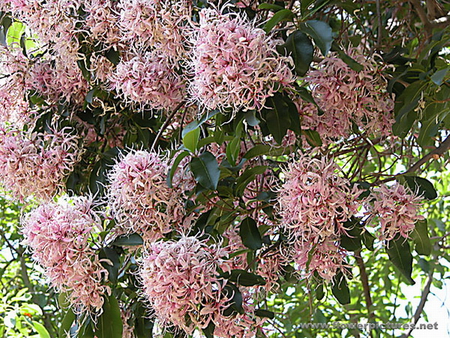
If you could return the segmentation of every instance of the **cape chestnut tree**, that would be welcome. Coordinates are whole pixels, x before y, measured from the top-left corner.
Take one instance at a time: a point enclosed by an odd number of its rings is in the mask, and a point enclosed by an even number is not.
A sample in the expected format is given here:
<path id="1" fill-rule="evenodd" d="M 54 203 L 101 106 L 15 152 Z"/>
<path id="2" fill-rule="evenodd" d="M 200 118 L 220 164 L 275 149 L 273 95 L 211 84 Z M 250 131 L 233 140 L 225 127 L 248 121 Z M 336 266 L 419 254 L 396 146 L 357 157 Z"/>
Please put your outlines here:
<path id="1" fill-rule="evenodd" d="M 10 261 L 3 255 L 2 271 L 21 271 L 22 292 L 5 306 L 3 336 L 102 338 L 135 337 L 383 337 L 393 331 L 378 327 L 305 327 L 304 323 L 359 323 L 388 322 L 417 323 L 432 285 L 439 286 L 447 271 L 448 250 L 448 160 L 450 117 L 450 4 L 445 1 L 350 1 L 304 0 L 300 1 L 90 0 L 3 0 L 0 4 L 0 174 L 2 186 L 22 207 L 20 226 L 10 227 L 2 223 L 2 244 L 13 252 Z M 419 306 L 403 315 L 396 314 L 403 284 L 424 283 Z M 14 291 L 5 287 L 13 274 L 2 276 L 3 295 Z M 3 201 L 9 216 L 17 209 Z M 412 327 L 402 332 L 406 338 L 413 333 Z"/>

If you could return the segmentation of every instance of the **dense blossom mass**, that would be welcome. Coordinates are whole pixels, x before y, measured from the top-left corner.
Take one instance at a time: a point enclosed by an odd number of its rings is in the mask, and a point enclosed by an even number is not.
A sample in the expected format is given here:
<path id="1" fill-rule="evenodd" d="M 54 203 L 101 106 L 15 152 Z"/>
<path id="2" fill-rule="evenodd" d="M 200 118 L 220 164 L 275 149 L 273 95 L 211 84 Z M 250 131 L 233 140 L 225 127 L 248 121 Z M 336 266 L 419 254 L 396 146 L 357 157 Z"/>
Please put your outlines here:
<path id="1" fill-rule="evenodd" d="M 100 311 L 104 301 L 103 297 L 110 289 L 102 284 L 103 279 L 107 277 L 107 273 L 100 263 L 96 252 L 90 247 L 89 240 L 93 233 L 99 230 L 100 225 L 97 217 L 92 209 L 92 201 L 84 197 L 76 197 L 71 199 L 65 198 L 60 198 L 57 203 L 52 202 L 44 203 L 24 217 L 22 231 L 24 235 L 26 244 L 31 248 L 34 259 L 43 267 L 52 285 L 60 292 L 68 292 L 70 301 L 73 306 L 74 311 L 82 313 L 84 311 Z"/>
<path id="2" fill-rule="evenodd" d="M 3 128 L 0 132 L 0 174 L 4 187 L 12 192 L 18 199 L 22 200 L 29 196 L 33 196 L 40 200 L 49 200 L 56 194 L 60 193 L 64 187 L 64 178 L 72 171 L 80 156 L 80 150 L 78 146 L 78 138 L 67 131 L 63 130 L 55 133 L 37 134 L 28 134 L 18 130 L 8 130 Z"/>
<path id="3" fill-rule="evenodd" d="M 143 151 L 132 151 L 120 159 L 114 166 L 109 174 L 110 183 L 108 197 L 108 205 L 122 232 L 129 233 L 135 232 L 147 239 L 154 240 L 161 238 L 165 233 L 170 232 L 172 228 L 181 229 L 185 212 L 181 198 L 181 192 L 169 188 L 166 182 L 168 167 L 167 162 L 161 159 L 159 154 L 141 150 Z"/>
<path id="4" fill-rule="evenodd" d="M 214 9 L 205 9 L 200 12 L 200 24 L 193 44 L 192 63 L 193 80 L 191 86 L 191 93 L 194 99 L 207 108 L 212 110 L 217 108 L 237 110 L 241 108 L 245 110 L 262 108 L 267 98 L 271 96 L 283 86 L 288 86 L 294 80 L 290 65 L 289 59 L 278 55 L 275 49 L 275 44 L 263 31 L 244 19 L 230 14 L 223 14 Z"/>
<path id="5" fill-rule="evenodd" d="M 408 188 L 396 182 L 393 186 L 382 185 L 372 193 L 373 204 L 369 204 L 370 214 L 376 217 L 376 223 L 372 218 L 372 224 L 381 226 L 379 235 L 380 239 L 392 240 L 398 235 L 408 239 L 410 233 L 414 230 L 416 222 L 425 218 L 418 214 L 421 204 L 422 197 L 415 194 Z"/>
<path id="6" fill-rule="evenodd" d="M 115 313 L 117 323 L 123 322 L 123 338 L 150 336 L 157 332 L 227 338 L 273 337 L 271 331 L 283 320 L 284 308 L 276 314 L 265 309 L 278 302 L 276 293 L 292 289 L 332 287 L 351 276 L 351 264 L 371 237 L 383 244 L 396 239 L 409 240 L 417 222 L 424 219 L 419 213 L 422 197 L 394 180 L 395 170 L 406 166 L 401 138 L 392 134 L 393 125 L 408 124 L 422 107 L 420 95 L 413 96 L 419 106 L 394 120 L 394 95 L 402 86 L 411 91 L 417 86 L 404 77 L 397 83 L 380 56 L 366 56 L 370 42 L 361 38 L 360 47 L 337 50 L 343 34 L 308 10 L 314 6 L 279 1 L 261 6 L 257 1 L 247 2 L 143 0 L 0 0 L 0 181 L 20 202 L 42 203 L 22 218 L 22 232 L 33 256 L 57 291 L 66 293 L 76 315 L 72 327 L 80 335 L 90 328 L 96 337 L 105 337 L 98 325 Z M 419 75 L 437 85 L 440 80 L 429 71 Z M 423 115 L 443 101 L 436 98 Z M 395 107 L 410 99 L 400 95 Z M 426 132 L 433 133 L 434 124 Z"/>

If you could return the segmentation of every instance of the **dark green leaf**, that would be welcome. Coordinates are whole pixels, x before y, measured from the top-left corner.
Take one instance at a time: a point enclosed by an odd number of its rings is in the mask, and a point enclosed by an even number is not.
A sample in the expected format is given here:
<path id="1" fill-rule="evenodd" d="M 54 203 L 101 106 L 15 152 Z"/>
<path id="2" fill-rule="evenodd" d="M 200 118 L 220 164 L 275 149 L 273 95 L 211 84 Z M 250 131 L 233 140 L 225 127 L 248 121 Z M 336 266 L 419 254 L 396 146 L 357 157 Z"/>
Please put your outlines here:
<path id="1" fill-rule="evenodd" d="M 331 27 L 325 22 L 317 20 L 308 20 L 308 21 L 301 23 L 300 27 L 301 31 L 311 36 L 315 43 L 319 48 L 325 57 L 330 50 L 333 40 L 332 31 Z"/>
<path id="2" fill-rule="evenodd" d="M 397 238 L 387 242 L 386 250 L 388 254 L 390 260 L 406 278 L 407 282 L 412 285 L 415 283 L 411 276 L 412 270 L 412 258 L 410 246 L 407 240 L 400 236 Z"/>
<path id="3" fill-rule="evenodd" d="M 120 269 L 120 258 L 118 253 L 114 248 L 106 247 L 105 247 L 100 250 L 99 257 L 104 260 L 105 259 L 109 260 L 107 261 L 102 261 L 102 264 L 108 272 L 108 278 L 112 283 L 116 283 L 117 282 L 119 267 Z"/>
<path id="4" fill-rule="evenodd" d="M 320 301 L 321 300 L 324 298 L 325 294 L 324 290 L 323 283 L 320 283 L 315 290 L 315 295 L 316 299 Z"/>
<path id="5" fill-rule="evenodd" d="M 263 277 L 260 276 L 256 274 L 248 272 L 244 270 L 238 269 L 236 269 L 231 271 L 231 273 L 226 273 L 225 272 L 224 277 L 230 280 L 230 281 L 238 284 L 244 286 L 264 285 L 267 283 L 266 282 Z"/>
<path id="6" fill-rule="evenodd" d="M 120 61 L 120 55 L 119 51 L 115 50 L 114 48 L 110 48 L 105 54 L 105 56 L 109 61 L 115 65 L 117 65 Z"/>
<path id="7" fill-rule="evenodd" d="M 432 183 L 427 179 L 416 176 L 403 175 L 398 177 L 398 181 L 403 184 L 405 182 L 408 187 L 416 194 L 422 196 L 427 199 L 430 200 L 437 198 L 437 193 Z"/>
<path id="8" fill-rule="evenodd" d="M 431 76 L 431 80 L 437 85 L 440 86 L 443 82 L 444 79 L 447 74 L 450 67 L 446 67 L 437 71 Z"/>
<path id="9" fill-rule="evenodd" d="M 216 159 L 214 155 L 209 152 L 204 152 L 198 157 L 193 158 L 191 161 L 190 166 L 196 180 L 200 185 L 207 189 L 212 190 L 216 190 L 217 186 L 220 176 L 220 172 L 218 164 Z"/>
<path id="10" fill-rule="evenodd" d="M 207 327 L 203 328 L 203 332 L 206 338 L 214 338 L 214 334 L 215 326 L 214 322 L 211 320 L 208 325 Z"/>
<path id="11" fill-rule="evenodd" d="M 251 159 L 255 157 L 268 154 L 272 146 L 268 145 L 259 144 L 253 147 L 254 148 L 249 149 L 243 157 L 247 159 Z"/>
<path id="12" fill-rule="evenodd" d="M 189 152 L 185 151 L 179 153 L 173 163 L 167 176 L 167 183 L 170 188 L 172 188 L 172 181 L 175 173 L 178 169 L 178 167 L 182 160 L 186 157 L 190 155 Z"/>
<path id="13" fill-rule="evenodd" d="M 341 50 L 337 50 L 337 51 L 339 58 L 345 62 L 351 69 L 357 72 L 361 72 L 363 70 L 363 66 L 348 55 Z"/>
<path id="14" fill-rule="evenodd" d="M 278 24 L 283 21 L 290 21 L 294 18 L 294 14 L 291 10 L 287 9 L 282 9 L 277 12 L 268 20 L 264 26 L 264 29 L 266 33 L 268 33 Z"/>
<path id="15" fill-rule="evenodd" d="M 188 133 L 198 128 L 204 123 L 216 115 L 221 111 L 218 110 L 214 110 L 207 112 L 198 122 L 197 120 L 193 121 L 190 123 L 184 128 L 183 127 L 182 136 L 183 138 Z"/>
<path id="16" fill-rule="evenodd" d="M 98 319 L 95 335 L 99 338 L 122 338 L 123 327 L 119 305 L 114 295 L 112 295 L 106 298 L 103 306 L 103 312 Z"/>
<path id="17" fill-rule="evenodd" d="M 111 245 L 120 246 L 138 246 L 143 244 L 143 240 L 141 236 L 139 234 L 135 233 L 134 234 L 128 235 L 120 236 L 115 239 Z"/>
<path id="18" fill-rule="evenodd" d="M 258 9 L 270 10 L 274 11 L 278 11 L 284 9 L 284 7 L 278 5 L 266 3 L 261 3 L 258 7 Z"/>
<path id="19" fill-rule="evenodd" d="M 241 222 L 239 230 L 239 234 L 242 240 L 242 243 L 248 248 L 254 250 L 260 249 L 262 246 L 262 239 L 256 223 L 252 218 L 248 217 Z"/>
<path id="20" fill-rule="evenodd" d="M 229 142 L 226 148 L 226 154 L 228 162 L 233 166 L 235 166 L 240 152 L 240 149 L 241 141 L 239 137 L 235 137 L 231 142 Z"/>
<path id="21" fill-rule="evenodd" d="M 240 175 L 236 182 L 236 195 L 242 195 L 243 192 L 249 183 L 255 179 L 257 174 L 262 174 L 267 170 L 267 166 L 255 166 L 255 167 L 247 169 Z"/>
<path id="22" fill-rule="evenodd" d="M 342 247 L 350 251 L 354 251 L 358 250 L 362 248 L 361 237 L 361 228 L 358 223 L 357 221 L 351 220 L 344 223 L 344 227 L 348 229 L 346 234 L 342 234 L 341 237 L 341 241 L 340 243 Z"/>
<path id="23" fill-rule="evenodd" d="M 193 153 L 196 151 L 200 135 L 200 128 L 196 128 L 184 134 L 182 141 L 184 146 Z"/>
<path id="24" fill-rule="evenodd" d="M 298 30 L 290 34 L 284 44 L 277 47 L 277 50 L 282 54 L 286 55 L 290 55 L 294 62 L 295 70 L 299 76 L 304 76 L 309 69 L 311 63 L 313 59 L 314 48 L 312 43 L 309 37 L 304 33 Z"/>
<path id="25" fill-rule="evenodd" d="M 267 124 L 268 129 L 277 143 L 281 144 L 283 138 L 286 134 L 291 125 L 289 110 L 289 104 L 283 98 L 282 94 L 276 94 L 276 95 L 267 99 L 266 104 L 267 108 L 263 108 L 261 112 Z"/>
<path id="26" fill-rule="evenodd" d="M 274 312 L 267 310 L 262 309 L 258 309 L 255 311 L 255 315 L 259 317 L 273 319 L 275 316 Z"/>
<path id="27" fill-rule="evenodd" d="M 332 292 L 333 294 L 339 302 L 339 303 L 344 305 L 350 303 L 350 291 L 348 287 L 347 282 L 345 277 L 341 271 L 340 271 L 333 277 L 332 288 Z"/>
<path id="28" fill-rule="evenodd" d="M 76 317 L 72 310 L 69 308 L 65 314 L 61 323 L 59 327 L 59 333 L 58 331 L 59 337 L 60 338 L 66 338 L 67 336 L 67 332 L 70 332 L 71 327 Z"/>
<path id="29" fill-rule="evenodd" d="M 320 135 L 317 131 L 311 130 L 302 130 L 302 132 L 305 136 L 308 143 L 309 144 L 314 147 L 317 147 L 322 145 L 322 141 Z"/>
<path id="30" fill-rule="evenodd" d="M 396 121 L 393 126 L 393 130 L 394 134 L 401 137 L 405 137 L 408 132 L 411 128 L 418 115 L 414 110 L 417 106 L 420 99 L 423 91 L 429 83 L 425 81 L 415 81 L 408 86 L 398 98 L 395 105 Z"/>
<path id="31" fill-rule="evenodd" d="M 415 223 L 415 228 L 411 234 L 412 239 L 415 244 L 415 250 L 418 254 L 423 255 L 430 255 L 432 250 L 432 245 L 429 236 L 428 231 L 427 220 L 420 220 Z"/>
<path id="32" fill-rule="evenodd" d="M 375 237 L 372 235 L 367 231 L 363 231 L 362 234 L 362 240 L 366 248 L 371 251 L 374 251 L 374 245 Z"/>

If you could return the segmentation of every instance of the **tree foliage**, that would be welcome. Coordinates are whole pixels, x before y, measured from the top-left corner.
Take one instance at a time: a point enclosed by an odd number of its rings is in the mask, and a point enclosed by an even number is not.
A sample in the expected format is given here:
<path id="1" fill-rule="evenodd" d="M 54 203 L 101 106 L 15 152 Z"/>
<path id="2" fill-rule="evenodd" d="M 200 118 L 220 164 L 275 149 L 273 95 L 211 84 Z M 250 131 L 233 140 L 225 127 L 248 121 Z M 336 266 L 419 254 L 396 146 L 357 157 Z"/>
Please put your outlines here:
<path id="1" fill-rule="evenodd" d="M 440 288 L 448 270 L 448 205 L 450 129 L 449 5 L 443 1 L 232 1 L 224 3 L 212 1 L 38 0 L 34 1 L 6 1 L 0 4 L 0 174 L 3 186 L 16 202 L 2 199 L 1 244 L 1 337 L 127 338 L 205 336 L 216 337 L 383 337 L 393 333 L 387 328 L 338 327 L 332 323 L 396 322 L 417 324 L 432 285 Z M 420 306 L 413 310 L 408 302 L 406 317 L 398 314 L 402 285 L 424 284 Z M 303 325 L 307 323 L 330 323 L 326 331 Z M 404 330 L 405 338 L 414 330 Z"/>

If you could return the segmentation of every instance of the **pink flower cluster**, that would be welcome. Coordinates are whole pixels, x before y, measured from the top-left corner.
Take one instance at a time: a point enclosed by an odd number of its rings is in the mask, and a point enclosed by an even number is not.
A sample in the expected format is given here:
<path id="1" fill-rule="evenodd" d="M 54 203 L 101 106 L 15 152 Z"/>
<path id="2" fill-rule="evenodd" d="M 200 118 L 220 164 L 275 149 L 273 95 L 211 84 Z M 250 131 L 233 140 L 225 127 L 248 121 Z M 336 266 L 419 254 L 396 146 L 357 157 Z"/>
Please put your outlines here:
<path id="1" fill-rule="evenodd" d="M 168 167 L 167 163 L 161 159 L 158 154 L 146 151 L 131 151 L 114 165 L 108 176 L 109 180 L 108 205 L 120 228 L 127 233 L 137 232 L 147 240 L 155 241 L 174 228 L 179 229 L 183 226 L 183 221 L 185 213 L 181 194 L 178 190 L 169 188 L 166 182 Z"/>
<path id="2" fill-rule="evenodd" d="M 339 175 L 340 167 L 334 162 L 326 158 L 315 158 L 302 154 L 297 161 L 289 163 L 288 167 L 283 171 L 284 177 L 284 183 L 278 191 L 278 212 L 281 217 L 281 228 L 288 232 L 295 249 L 294 259 L 300 269 L 308 276 L 317 271 L 325 278 L 331 279 L 336 271 L 342 266 L 343 255 L 334 242 L 338 240 L 341 235 L 346 233 L 345 223 L 352 215 L 356 214 L 360 205 L 358 198 L 361 192 L 356 186 L 352 187 L 348 180 Z"/>
<path id="3" fill-rule="evenodd" d="M 322 136 L 329 138 L 346 137 L 352 133 L 352 126 L 353 122 L 363 131 L 369 134 L 384 135 L 390 135 L 392 126 L 394 121 L 392 113 L 394 101 L 386 90 L 387 81 L 382 76 L 378 65 L 374 58 L 367 58 L 363 55 L 357 54 L 357 50 L 349 50 L 348 53 L 364 68 L 359 72 L 352 69 L 341 59 L 334 54 L 326 57 L 318 64 L 317 69 L 309 72 L 305 80 L 310 85 L 313 96 L 319 106 L 323 110 L 323 114 L 319 116 L 316 107 L 311 104 L 300 102 L 300 112 L 303 117 L 303 128 L 317 130 Z"/>
<path id="4" fill-rule="evenodd" d="M 178 241 L 156 242 L 150 244 L 144 256 L 139 274 L 143 285 L 143 293 L 155 312 L 155 316 L 164 324 L 173 324 L 191 334 L 195 328 L 205 328 L 226 308 L 230 298 L 224 295 L 223 289 L 226 281 L 218 277 L 218 267 L 225 268 L 222 257 L 227 253 L 218 246 L 209 246 L 195 237 L 182 236 Z"/>
<path id="5" fill-rule="evenodd" d="M 239 109 L 258 109 L 264 106 L 266 99 L 271 96 L 282 86 L 289 86 L 294 80 L 290 67 L 290 58 L 283 57 L 277 54 L 275 47 L 275 42 L 270 39 L 262 29 L 256 28 L 255 24 L 231 14 L 223 14 L 214 9 L 201 9 L 200 14 L 200 24 L 193 42 L 193 46 L 191 66 L 193 78 L 190 89 L 193 99 L 208 109 L 231 109 L 235 111 Z"/>
<path id="6" fill-rule="evenodd" d="M 373 225 L 380 224 L 380 231 L 379 238 L 382 240 L 393 240 L 399 233 L 403 238 L 408 238 L 410 233 L 414 230 L 416 222 L 425 218 L 418 214 L 421 205 L 422 197 L 416 195 L 408 188 L 396 182 L 393 186 L 382 185 L 371 194 L 371 199 L 372 203 L 368 203 L 367 207 L 370 211 L 371 216 L 370 221 Z"/>
<path id="7" fill-rule="evenodd" d="M 100 311 L 104 301 L 102 296 L 110 290 L 102 284 L 103 279 L 107 277 L 107 271 L 102 267 L 94 250 L 90 248 L 89 238 L 100 224 L 92 208 L 92 202 L 89 198 L 81 197 L 75 197 L 71 199 L 61 197 L 57 203 L 52 202 L 44 203 L 26 215 L 22 222 L 23 226 L 22 231 L 25 238 L 25 244 L 31 248 L 33 259 L 45 268 L 45 273 L 53 286 L 59 292 L 70 292 L 69 299 L 75 312 L 92 311 Z"/>
<path id="8" fill-rule="evenodd" d="M 185 81 L 176 71 L 175 64 L 170 64 L 166 56 L 153 52 L 134 56 L 128 60 L 122 60 L 117 66 L 111 78 L 111 86 L 124 96 L 125 100 L 147 105 L 153 109 L 165 109 L 170 110 L 175 108 L 179 103 L 183 102 L 185 95 Z"/>
<path id="9" fill-rule="evenodd" d="M 361 192 L 356 186 L 351 187 L 349 180 L 339 175 L 340 167 L 334 162 L 326 158 L 314 158 L 302 154 L 297 161 L 289 163 L 287 168 L 283 171 L 284 177 L 284 183 L 279 190 L 278 200 L 279 204 L 279 213 L 281 217 L 281 226 L 292 233 L 296 237 L 308 239 L 312 236 L 317 239 L 329 238 L 347 232 L 343 225 L 352 215 L 357 213 L 360 204 L 357 200 Z"/>
<path id="10" fill-rule="evenodd" d="M 119 14 L 119 25 L 122 32 L 122 42 L 129 44 L 133 44 L 138 50 L 147 48 L 151 48 L 157 50 L 161 53 L 174 59 L 178 60 L 186 54 L 186 42 L 192 30 L 191 22 L 192 8 L 192 3 L 188 0 L 173 1 L 161 0 L 120 0 L 117 5 Z"/>
<path id="11" fill-rule="evenodd" d="M 78 146 L 78 138 L 64 130 L 51 134 L 26 134 L 22 131 L 1 129 L 0 132 L 0 172 L 1 180 L 6 189 L 10 190 L 18 199 L 22 200 L 29 196 L 33 196 L 40 200 L 48 200 L 52 198 L 64 188 L 64 179 L 73 169 L 74 165 L 78 162 L 81 151 Z"/>

